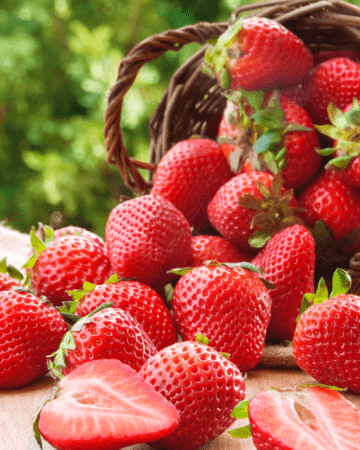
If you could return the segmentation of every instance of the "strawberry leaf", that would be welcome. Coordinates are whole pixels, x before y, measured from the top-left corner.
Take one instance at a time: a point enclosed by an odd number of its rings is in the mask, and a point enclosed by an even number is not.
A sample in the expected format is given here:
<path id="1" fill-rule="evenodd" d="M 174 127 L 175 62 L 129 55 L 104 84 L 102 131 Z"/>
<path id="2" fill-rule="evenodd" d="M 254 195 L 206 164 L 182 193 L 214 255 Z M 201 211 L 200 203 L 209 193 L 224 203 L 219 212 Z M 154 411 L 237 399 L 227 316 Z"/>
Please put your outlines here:
<path id="1" fill-rule="evenodd" d="M 189 272 L 189 271 L 193 269 L 193 267 L 187 267 L 183 268 L 175 268 L 168 271 L 166 272 L 168 273 L 172 273 L 177 275 L 182 276 Z"/>
<path id="2" fill-rule="evenodd" d="M 334 272 L 332 280 L 332 290 L 330 294 L 330 298 L 348 292 L 351 286 L 351 277 L 345 270 L 338 268 Z"/>
<path id="3" fill-rule="evenodd" d="M 335 167 L 341 169 L 345 169 L 350 163 L 354 157 L 353 155 L 347 155 L 346 156 L 342 156 L 332 159 L 327 163 Z"/>
<path id="4" fill-rule="evenodd" d="M 297 318 L 297 322 L 304 311 L 305 312 L 312 304 L 313 298 L 314 300 L 315 294 L 313 293 L 307 293 L 303 295 L 302 301 L 300 307 L 299 315 Z"/>
<path id="5" fill-rule="evenodd" d="M 252 119 L 257 123 L 267 129 L 279 130 L 284 128 L 286 123 L 285 120 L 285 115 L 281 107 L 275 106 L 269 106 L 265 108 L 258 111 L 252 115 Z"/>
<path id="6" fill-rule="evenodd" d="M 199 343 L 206 345 L 209 345 L 210 341 L 206 336 L 201 334 L 202 333 L 197 333 L 196 336 L 195 340 L 198 344 Z"/>
<path id="7" fill-rule="evenodd" d="M 35 232 L 34 228 L 33 226 L 30 232 L 30 242 L 36 254 L 39 255 L 42 251 L 46 249 L 46 244 L 37 236 Z"/>
<path id="8" fill-rule="evenodd" d="M 41 435 L 39 430 L 38 425 L 39 420 L 41 411 L 38 413 L 33 424 L 33 430 L 35 439 L 41 450 L 43 449 Z"/>
<path id="9" fill-rule="evenodd" d="M 259 111 L 262 107 L 265 95 L 265 91 L 249 91 L 243 88 L 239 88 L 241 95 L 247 102 L 255 111 Z"/>
<path id="10" fill-rule="evenodd" d="M 331 102 L 328 106 L 327 109 L 328 116 L 330 120 L 330 122 L 338 128 L 342 129 L 346 129 L 349 125 L 349 124 L 345 116 L 342 112 L 335 104 Z"/>
<path id="11" fill-rule="evenodd" d="M 234 429 L 229 431 L 229 433 L 232 437 L 237 438 L 245 439 L 250 437 L 251 436 L 251 432 L 250 425 L 247 425 L 242 427 Z"/>
<path id="12" fill-rule="evenodd" d="M 263 153 L 269 151 L 271 151 L 276 145 L 281 143 L 282 139 L 282 134 L 280 131 L 271 129 L 272 130 L 267 130 L 264 132 L 253 146 L 253 148 L 256 154 Z"/>
<path id="13" fill-rule="evenodd" d="M 249 403 L 249 400 L 245 400 L 236 405 L 231 413 L 231 417 L 239 419 L 245 419 L 249 417 L 248 407 Z"/>
<path id="14" fill-rule="evenodd" d="M 337 150 L 334 148 L 326 148 L 320 149 L 316 148 L 315 151 L 322 156 L 328 156 L 334 153 Z"/>

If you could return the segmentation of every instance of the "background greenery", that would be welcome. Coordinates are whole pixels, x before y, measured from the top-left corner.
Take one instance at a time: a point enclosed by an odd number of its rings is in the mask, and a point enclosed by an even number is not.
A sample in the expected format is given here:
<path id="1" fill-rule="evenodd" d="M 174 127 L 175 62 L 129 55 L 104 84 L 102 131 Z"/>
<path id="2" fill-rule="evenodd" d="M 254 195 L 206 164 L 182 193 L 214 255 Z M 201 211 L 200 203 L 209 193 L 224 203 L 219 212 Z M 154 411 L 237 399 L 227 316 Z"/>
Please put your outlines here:
<path id="1" fill-rule="evenodd" d="M 39 222 L 60 226 L 71 224 L 87 228 L 103 236 L 108 213 L 117 203 L 121 193 L 127 193 L 115 168 L 106 164 L 103 134 L 103 115 L 106 95 L 116 76 L 120 60 L 136 44 L 150 35 L 202 21 L 227 21 L 235 6 L 255 2 L 236 0 L 92 0 L 22 0 L 2 0 L 0 7 L 0 218 L 18 230 L 26 232 Z M 143 68 L 125 98 L 122 123 L 125 145 L 130 153 L 141 159 L 147 160 L 149 141 L 147 124 L 174 71 L 199 47 L 195 43 L 184 47 L 180 52 L 169 52 Z"/>

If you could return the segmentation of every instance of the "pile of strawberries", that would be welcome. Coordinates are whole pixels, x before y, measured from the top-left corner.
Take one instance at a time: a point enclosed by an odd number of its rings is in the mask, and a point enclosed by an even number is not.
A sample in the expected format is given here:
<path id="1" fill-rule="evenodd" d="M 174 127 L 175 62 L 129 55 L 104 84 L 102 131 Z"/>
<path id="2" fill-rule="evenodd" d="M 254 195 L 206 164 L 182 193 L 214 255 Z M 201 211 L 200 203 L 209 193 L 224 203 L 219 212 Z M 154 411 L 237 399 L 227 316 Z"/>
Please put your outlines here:
<path id="1" fill-rule="evenodd" d="M 318 382 L 360 394 L 360 297 L 351 291 L 351 279 L 346 270 L 351 255 L 360 250 L 360 80 L 360 53 L 352 51 L 323 52 L 314 56 L 292 32 L 268 18 L 249 18 L 236 21 L 206 53 L 204 72 L 218 79 L 228 103 L 219 120 L 218 141 L 205 137 L 187 137 L 170 149 L 157 166 L 151 193 L 122 202 L 109 213 L 104 240 L 89 231 L 70 226 L 54 232 L 48 227 L 30 233 L 34 251 L 25 267 L 28 276 L 20 282 L 6 272 L 0 276 L 0 389 L 23 386 L 50 371 L 61 379 L 55 398 L 46 404 L 39 415 L 38 428 L 43 438 L 57 449 L 115 449 L 148 441 L 155 449 L 194 450 L 221 434 L 238 418 L 249 416 L 248 430 L 232 430 L 233 437 L 251 436 L 257 449 L 274 448 L 283 449 L 328 448 L 317 418 L 332 425 L 331 445 L 336 435 L 343 444 L 340 448 L 359 448 L 360 413 L 338 392 L 325 388 L 307 388 L 298 392 L 265 392 L 244 404 L 245 388 L 243 373 L 258 365 L 266 341 L 292 341 L 297 364 Z M 344 431 L 334 412 L 346 414 L 353 425 Z"/>

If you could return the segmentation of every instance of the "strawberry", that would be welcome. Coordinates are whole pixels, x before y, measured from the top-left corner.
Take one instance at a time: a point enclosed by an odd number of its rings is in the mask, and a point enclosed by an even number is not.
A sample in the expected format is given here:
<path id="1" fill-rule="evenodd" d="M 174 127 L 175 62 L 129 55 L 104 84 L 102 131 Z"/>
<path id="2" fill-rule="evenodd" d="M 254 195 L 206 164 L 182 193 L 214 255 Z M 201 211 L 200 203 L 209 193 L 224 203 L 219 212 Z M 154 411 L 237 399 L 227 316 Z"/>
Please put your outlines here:
<path id="1" fill-rule="evenodd" d="M 44 405 L 39 415 L 37 426 L 43 438 L 55 448 L 59 450 L 115 450 L 135 444 L 147 442 L 164 437 L 173 432 L 179 422 L 177 409 L 150 385 L 139 378 L 135 370 L 117 360 L 111 359 L 103 359 L 85 363 L 63 378 L 59 384 L 53 398 Z"/>
<path id="2" fill-rule="evenodd" d="M 282 25 L 268 18 L 260 17 L 243 18 L 241 17 L 232 24 L 225 33 L 220 36 L 215 45 L 208 49 L 205 56 L 204 72 L 211 76 L 216 77 L 223 88 L 230 87 L 235 90 L 241 88 L 252 90 L 269 89 L 284 84 L 295 84 L 302 80 L 312 66 L 312 56 L 309 50 L 301 40 L 289 30 Z"/>
<path id="3" fill-rule="evenodd" d="M 360 225 L 360 195 L 344 181 L 337 171 L 323 169 L 317 177 L 299 194 L 298 198 L 300 206 L 306 210 L 301 215 L 308 226 L 313 227 L 318 220 L 325 222 L 330 229 L 334 237 L 335 241 L 339 241 Z"/>
<path id="4" fill-rule="evenodd" d="M 137 371 L 148 358 L 156 353 L 156 347 L 139 322 L 127 312 L 119 308 L 109 308 L 110 303 L 105 303 L 74 324 L 64 337 L 57 351 L 52 356 L 49 365 L 55 373 L 66 375 L 82 364 L 91 360 L 111 358 L 120 360 Z"/>
<path id="5" fill-rule="evenodd" d="M 140 323 L 155 345 L 158 350 L 177 342 L 177 333 L 170 312 L 166 306 L 164 300 L 150 287 L 136 281 L 124 280 L 126 281 L 119 281 L 115 284 L 105 284 L 93 286 L 85 292 L 78 291 L 77 295 L 84 295 L 78 301 L 75 312 L 78 316 L 83 317 L 105 302 L 113 302 L 113 307 L 122 309 L 126 311 Z"/>
<path id="6" fill-rule="evenodd" d="M 209 227 L 206 208 L 209 202 L 219 187 L 229 180 L 232 176 L 227 162 L 219 147 L 215 141 L 209 139 L 191 138 L 178 143 L 169 150 L 161 160 L 156 170 L 151 194 L 161 196 L 172 202 L 184 215 L 192 227 L 199 231 Z"/>
<path id="7" fill-rule="evenodd" d="M 104 241 L 101 237 L 94 233 L 84 228 L 79 227 L 75 226 L 67 226 L 62 228 L 54 230 L 54 239 L 55 239 L 68 235 L 79 235 L 87 238 L 93 241 L 99 245 L 106 253 L 106 245 Z"/>
<path id="8" fill-rule="evenodd" d="M 307 100 L 305 104 L 305 108 L 315 124 L 325 124 L 330 122 L 327 112 L 327 107 L 330 102 L 334 103 L 338 108 L 342 109 L 352 102 L 353 97 L 360 99 L 360 64 L 348 58 L 338 57 L 326 61 L 314 67 L 310 73 L 309 78 L 306 84 L 306 94 Z"/>
<path id="9" fill-rule="evenodd" d="M 322 158 L 315 150 L 320 146 L 314 125 L 308 114 L 302 107 L 279 92 L 275 91 L 270 94 L 266 95 L 263 101 L 251 108 L 245 105 L 243 113 L 240 113 L 241 108 L 235 106 L 229 101 L 219 128 L 219 135 L 220 147 L 228 159 L 233 170 L 241 171 L 243 161 L 249 161 L 257 170 L 266 169 L 275 175 L 281 168 L 283 171 L 284 187 L 298 189 L 302 187 L 317 174 Z M 257 96 L 261 93 L 248 93 L 244 101 L 249 101 L 250 95 Z"/>
<path id="10" fill-rule="evenodd" d="M 272 237 L 265 246 L 252 261 L 254 265 L 262 267 L 266 273 L 265 278 L 277 287 L 269 291 L 271 300 L 271 317 L 267 333 L 268 338 L 287 340 L 292 340 L 296 324 L 296 319 L 299 314 L 303 294 L 314 291 L 315 247 L 313 235 L 303 225 L 294 225 L 284 229 Z"/>
<path id="11" fill-rule="evenodd" d="M 300 368 L 319 382 L 347 389 L 355 393 L 360 393 L 360 380 L 358 375 L 360 370 L 360 346 L 358 336 L 360 313 L 360 297 L 355 295 L 346 293 L 350 287 L 351 279 L 349 275 L 341 269 L 336 269 L 333 278 L 333 288 L 329 298 L 328 290 L 323 278 L 320 279 L 316 294 L 305 295 L 301 310 L 301 314 L 295 330 L 293 341 L 293 350 L 295 358 Z"/>
<path id="12" fill-rule="evenodd" d="M 230 414 L 236 404 L 245 397 L 245 384 L 241 373 L 238 368 L 215 350 L 201 343 L 189 341 L 176 343 L 162 350 L 147 361 L 139 371 L 139 376 L 150 384 L 176 407 L 179 413 L 179 424 L 175 431 L 168 436 L 151 443 L 154 448 L 170 450 L 194 450 L 223 433 L 234 421 Z"/>
<path id="13" fill-rule="evenodd" d="M 80 289 L 85 281 L 97 284 L 104 282 L 109 278 L 111 268 L 108 255 L 103 248 L 91 240 L 83 236 L 77 235 L 69 235 L 56 239 L 47 246 L 36 238 L 35 234 L 32 230 L 32 239 L 35 239 L 40 248 L 36 254 L 29 261 L 26 267 L 31 267 L 30 276 L 32 289 L 39 295 L 44 295 L 55 305 L 61 305 L 62 302 L 72 300 L 66 290 Z"/>
<path id="14" fill-rule="evenodd" d="M 260 392 L 249 400 L 243 402 L 234 409 L 232 416 L 242 418 L 248 416 L 250 425 L 239 429 L 231 430 L 230 434 L 235 437 L 248 436 L 250 430 L 253 443 L 257 450 L 275 449 L 280 450 L 294 450 L 307 449 L 316 450 L 333 449 L 341 450 L 345 449 L 352 450 L 358 449 L 360 434 L 360 414 L 355 405 L 345 398 L 341 393 L 327 387 L 314 385 L 307 385 L 294 390 L 286 389 L 282 390 L 274 389 Z"/>
<path id="15" fill-rule="evenodd" d="M 193 254 L 190 266 L 194 267 L 202 265 L 209 260 L 213 260 L 219 262 L 233 262 L 250 261 L 252 257 L 239 249 L 238 249 L 225 239 L 219 236 L 205 235 L 192 236 L 192 244 Z"/>
<path id="16" fill-rule="evenodd" d="M 313 65 L 314 67 L 326 61 L 331 59 L 340 57 L 347 58 L 354 61 L 359 62 L 360 62 L 360 52 L 359 52 L 355 50 L 342 49 L 338 50 L 335 50 L 321 51 L 313 54 Z"/>
<path id="17" fill-rule="evenodd" d="M 270 237 L 281 229 L 295 223 L 302 223 L 301 218 L 295 214 L 298 203 L 291 190 L 286 192 L 282 187 L 281 173 L 275 176 L 265 172 L 255 172 L 251 173 L 242 173 L 234 177 L 219 189 L 208 206 L 208 214 L 210 222 L 219 233 L 232 244 L 246 251 L 263 246 Z"/>
<path id="18" fill-rule="evenodd" d="M 257 365 L 260 360 L 264 346 L 266 331 L 270 320 L 271 300 L 268 290 L 255 273 L 233 264 L 221 264 L 196 267 L 184 274 L 177 283 L 172 298 L 172 304 L 174 319 L 183 340 L 195 340 L 197 333 L 205 335 L 209 339 L 211 347 L 230 354 L 230 359 L 242 371 L 250 370 Z"/>
<path id="19" fill-rule="evenodd" d="M 106 225 L 105 236 L 111 263 L 113 269 L 120 277 L 129 278 L 135 277 L 137 281 L 148 285 L 157 291 L 175 278 L 174 274 L 166 273 L 173 268 L 187 266 L 191 260 L 191 232 L 189 223 L 181 212 L 168 200 L 156 195 L 146 195 L 126 201 L 118 205 L 111 211 Z"/>
<path id="20" fill-rule="evenodd" d="M 63 336 L 67 331 L 67 326 L 60 314 L 54 307 L 48 305 L 34 294 L 24 291 L 1 291 L 0 296 L 0 333 L 1 337 L 0 344 L 0 389 L 15 388 L 26 384 L 38 378 L 47 372 L 47 356 L 57 349 Z"/>
<path id="21" fill-rule="evenodd" d="M 324 125 L 315 127 L 323 134 L 333 139 L 333 147 L 317 150 L 322 155 L 327 156 L 332 154 L 336 157 L 330 160 L 325 167 L 339 171 L 344 181 L 359 189 L 360 187 L 360 100 L 354 98 L 352 103 L 347 106 L 342 110 L 338 108 L 332 103 L 329 104 L 327 110 L 331 125 Z"/>

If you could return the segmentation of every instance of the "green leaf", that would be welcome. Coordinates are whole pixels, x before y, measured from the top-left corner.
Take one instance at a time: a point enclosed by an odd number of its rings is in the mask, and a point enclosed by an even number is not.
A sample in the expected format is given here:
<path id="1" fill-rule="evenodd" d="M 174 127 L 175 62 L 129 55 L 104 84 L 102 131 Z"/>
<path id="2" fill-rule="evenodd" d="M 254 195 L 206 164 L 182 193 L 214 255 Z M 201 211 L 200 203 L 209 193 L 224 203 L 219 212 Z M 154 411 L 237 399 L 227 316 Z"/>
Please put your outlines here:
<path id="1" fill-rule="evenodd" d="M 352 161 L 353 157 L 352 155 L 347 155 L 345 156 L 341 156 L 333 159 L 328 162 L 328 164 L 330 164 L 336 167 L 341 169 L 345 169 L 350 163 Z"/>
<path id="2" fill-rule="evenodd" d="M 116 272 L 108 278 L 105 282 L 105 284 L 116 284 L 119 280 L 118 274 Z"/>
<path id="3" fill-rule="evenodd" d="M 249 414 L 248 410 L 249 400 L 243 400 L 238 404 L 236 405 L 231 413 L 231 417 L 239 419 L 243 419 L 248 418 Z"/>
<path id="4" fill-rule="evenodd" d="M 197 333 L 196 336 L 195 340 L 197 343 L 201 343 L 205 345 L 209 345 L 210 341 L 206 336 L 201 334 L 202 333 Z"/>
<path id="5" fill-rule="evenodd" d="M 268 290 L 272 290 L 277 288 L 277 286 L 269 281 L 262 277 L 259 277 L 259 278 L 263 283 Z"/>
<path id="6" fill-rule="evenodd" d="M 40 418 L 40 415 L 41 411 L 39 411 L 33 424 L 33 430 L 35 439 L 41 450 L 43 449 L 41 435 L 38 427 L 38 423 Z"/>
<path id="7" fill-rule="evenodd" d="M 185 275 L 187 273 L 193 269 L 195 267 L 186 267 L 184 268 L 175 268 L 168 271 L 166 272 L 168 273 L 172 273 L 181 276 Z"/>
<path id="8" fill-rule="evenodd" d="M 332 147 L 334 148 L 323 148 L 321 149 L 317 148 L 315 149 L 316 153 L 320 154 L 322 156 L 328 156 L 332 154 L 336 151 L 336 148 Z"/>
<path id="9" fill-rule="evenodd" d="M 314 131 L 314 129 L 310 127 L 306 127 L 300 124 L 296 123 L 288 123 L 285 127 L 283 131 L 283 134 L 285 134 L 289 132 L 295 132 L 299 131 L 310 132 Z"/>
<path id="10" fill-rule="evenodd" d="M 33 268 L 37 260 L 36 256 L 35 254 L 31 256 L 28 260 L 22 267 L 24 269 L 29 268 Z"/>
<path id="11" fill-rule="evenodd" d="M 332 290 L 330 294 L 330 298 L 331 298 L 338 295 L 344 294 L 350 290 L 352 280 L 350 275 L 344 270 L 340 268 L 337 268 L 334 273 L 333 275 L 332 282 Z"/>
<path id="12" fill-rule="evenodd" d="M 259 111 L 262 107 L 265 95 L 265 91 L 249 91 L 243 88 L 238 89 L 240 90 L 241 95 L 247 102 L 255 111 Z"/>
<path id="13" fill-rule="evenodd" d="M 239 32 L 241 31 L 242 27 L 242 21 L 243 17 L 239 16 L 235 22 L 218 38 L 217 42 L 216 47 L 220 47 L 222 46 L 229 47 L 235 40 Z"/>
<path id="14" fill-rule="evenodd" d="M 314 125 L 315 127 L 320 133 L 325 135 L 335 140 L 348 140 L 348 132 L 344 130 L 338 128 L 332 125 L 327 124 L 325 125 Z"/>
<path id="15" fill-rule="evenodd" d="M 6 262 L 6 258 L 4 258 L 0 260 L 0 272 L 6 274 L 8 273 L 8 270 Z"/>
<path id="16" fill-rule="evenodd" d="M 33 226 L 30 232 L 30 242 L 36 254 L 39 255 L 42 251 L 46 249 L 46 244 L 40 239 L 38 237 L 35 232 L 34 228 Z"/>
<path id="17" fill-rule="evenodd" d="M 264 275 L 265 273 L 263 268 L 259 266 L 257 266 L 249 262 L 243 261 L 245 262 L 227 263 L 221 263 L 221 265 L 223 265 L 232 269 L 235 268 L 240 267 L 244 269 L 248 270 L 255 273 L 262 274 Z"/>
<path id="18" fill-rule="evenodd" d="M 257 249 L 264 247 L 266 243 L 270 240 L 271 236 L 271 235 L 266 227 L 264 227 L 264 228 L 260 230 L 256 230 L 250 237 L 248 241 L 250 246 L 254 248 L 259 248 Z"/>
<path id="19" fill-rule="evenodd" d="M 71 329 L 71 331 L 80 331 L 83 326 L 88 323 L 91 323 L 92 319 L 92 316 L 98 312 L 104 309 L 109 308 L 113 306 L 113 302 L 106 302 L 100 305 L 88 314 L 75 323 Z"/>
<path id="20" fill-rule="evenodd" d="M 297 319 L 298 322 L 298 320 L 304 311 L 305 312 L 311 305 L 312 307 L 312 300 L 314 299 L 315 295 L 314 293 L 307 293 L 303 295 L 302 301 L 300 307 L 299 315 Z"/>
<path id="21" fill-rule="evenodd" d="M 278 173 L 281 168 L 280 169 L 279 165 L 275 159 L 275 155 L 273 152 L 269 151 L 262 153 L 261 155 L 268 169 L 275 175 Z"/>
<path id="22" fill-rule="evenodd" d="M 348 128 L 349 124 L 341 109 L 338 108 L 335 104 L 331 102 L 328 106 L 327 109 L 328 116 L 330 120 L 330 122 L 338 128 L 343 129 Z"/>
<path id="23" fill-rule="evenodd" d="M 245 426 L 231 430 L 229 432 L 230 435 L 235 438 L 239 438 L 243 439 L 251 437 L 251 430 L 250 425 L 247 425 Z"/>
<path id="24" fill-rule="evenodd" d="M 227 89 L 230 88 L 231 84 L 231 76 L 229 72 L 226 68 L 223 68 L 220 73 L 220 84 L 223 89 Z"/>
<path id="25" fill-rule="evenodd" d="M 320 303 L 324 300 L 328 298 L 328 291 L 324 278 L 320 278 L 317 288 L 315 296 L 314 303 Z"/>
<path id="26" fill-rule="evenodd" d="M 283 130 L 286 124 L 285 119 L 285 115 L 282 109 L 275 106 L 269 106 L 265 108 L 258 111 L 252 115 L 252 119 L 258 124 L 262 126 L 266 129 L 277 130 Z"/>

